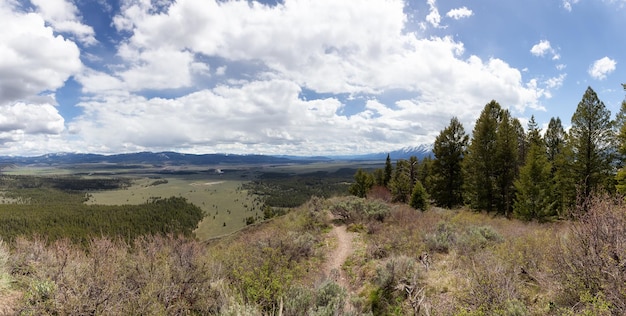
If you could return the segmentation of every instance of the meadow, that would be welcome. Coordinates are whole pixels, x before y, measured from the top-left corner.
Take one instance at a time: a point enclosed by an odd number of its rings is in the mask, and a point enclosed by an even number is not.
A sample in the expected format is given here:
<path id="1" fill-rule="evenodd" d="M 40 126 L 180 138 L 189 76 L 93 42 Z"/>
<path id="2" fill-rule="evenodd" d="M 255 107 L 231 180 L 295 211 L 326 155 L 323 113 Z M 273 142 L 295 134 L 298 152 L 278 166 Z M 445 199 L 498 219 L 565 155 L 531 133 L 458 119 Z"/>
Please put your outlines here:
<path id="1" fill-rule="evenodd" d="M 5 170 L 6 175 L 49 179 L 71 177 L 82 180 L 107 179 L 124 179 L 130 184 L 119 188 L 105 190 L 87 189 L 85 205 L 140 205 L 158 198 L 179 197 L 200 208 L 206 214 L 194 232 L 198 240 L 207 240 L 233 233 L 249 225 L 267 219 L 263 209 L 269 207 L 276 210 L 272 213 L 281 214 L 304 203 L 313 196 L 328 197 L 347 194 L 347 187 L 352 179 L 356 168 L 377 166 L 367 163 L 341 162 L 275 165 L 238 165 L 182 166 L 156 167 L 148 165 L 85 164 L 59 167 L 39 166 L 26 166 Z M 17 202 L 5 195 L 0 202 L 8 204 Z"/>

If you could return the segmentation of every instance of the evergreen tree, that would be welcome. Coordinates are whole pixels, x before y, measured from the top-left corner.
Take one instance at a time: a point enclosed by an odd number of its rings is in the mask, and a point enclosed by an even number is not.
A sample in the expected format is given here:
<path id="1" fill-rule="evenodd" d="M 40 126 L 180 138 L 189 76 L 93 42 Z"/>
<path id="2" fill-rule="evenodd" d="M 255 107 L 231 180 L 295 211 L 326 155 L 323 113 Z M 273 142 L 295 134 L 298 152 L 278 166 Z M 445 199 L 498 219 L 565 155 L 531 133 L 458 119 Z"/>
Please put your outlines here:
<path id="1" fill-rule="evenodd" d="M 432 191 L 432 177 L 433 159 L 429 156 L 424 158 L 419 165 L 417 177 L 417 181 L 420 181 L 428 193 Z"/>
<path id="2" fill-rule="evenodd" d="M 355 181 L 349 188 L 349 193 L 358 197 L 364 198 L 367 194 L 374 184 L 374 176 L 366 172 L 359 168 L 354 176 Z"/>
<path id="3" fill-rule="evenodd" d="M 553 164 L 557 157 L 562 151 L 565 145 L 566 133 L 562 125 L 560 118 L 556 118 L 552 117 L 550 120 L 545 136 L 544 140 L 546 144 L 548 157 L 548 161 Z"/>
<path id="4" fill-rule="evenodd" d="M 419 165 L 419 161 L 417 157 L 412 155 L 409 159 L 410 169 L 409 174 L 410 178 L 411 190 L 416 182 L 418 181 L 418 171 L 420 166 Z"/>
<path id="5" fill-rule="evenodd" d="M 449 208 L 463 204 L 463 196 L 462 191 L 463 183 L 462 164 L 467 148 L 469 137 L 465 132 L 464 128 L 460 121 L 454 116 L 450 122 L 449 126 L 442 130 L 435 140 L 433 150 L 435 157 L 432 167 L 432 176 L 431 181 L 433 198 L 436 204 L 440 206 Z"/>
<path id="6" fill-rule="evenodd" d="M 622 194 L 626 194 L 626 168 L 624 168 L 626 157 L 626 97 L 622 102 L 620 110 L 616 117 L 616 130 L 617 134 L 616 139 L 617 151 L 619 155 L 619 161 L 618 159 L 619 169 L 616 176 L 616 188 L 618 193 Z M 626 91 L 626 84 L 622 84 L 625 91 Z"/>
<path id="7" fill-rule="evenodd" d="M 386 158 L 385 166 L 384 171 L 384 177 L 383 186 L 388 187 L 390 181 L 392 176 L 393 171 L 393 167 L 391 161 L 389 153 Z"/>
<path id="8" fill-rule="evenodd" d="M 516 190 L 516 197 L 514 205 L 514 213 L 516 217 L 526 220 L 537 219 L 542 221 L 555 214 L 553 198 L 551 167 L 547 157 L 545 145 L 541 137 L 540 132 L 532 116 L 529 126 L 528 136 L 529 150 L 524 164 L 520 171 L 519 177 L 514 183 Z"/>
<path id="9" fill-rule="evenodd" d="M 392 201 L 397 202 L 404 203 L 408 203 L 411 194 L 410 171 L 410 163 L 406 160 L 401 159 L 397 161 L 392 177 L 389 183 L 389 188 L 392 194 Z"/>
<path id="10" fill-rule="evenodd" d="M 546 147 L 548 161 L 551 166 L 551 174 L 553 190 L 552 199 L 556 211 L 563 215 L 567 209 L 573 206 L 576 199 L 576 178 L 572 167 L 574 158 L 572 149 L 568 140 L 568 136 L 563 127 L 559 117 L 550 119 L 548 127 L 546 131 L 544 140 Z"/>
<path id="11" fill-rule="evenodd" d="M 517 163 L 516 168 L 516 177 L 519 170 L 524 163 L 526 156 L 529 150 L 529 145 L 530 147 L 528 136 L 525 132 L 523 127 L 521 123 L 518 119 L 514 119 L 511 121 L 512 125 L 514 131 L 517 138 L 517 152 L 518 154 L 516 159 Z"/>
<path id="12" fill-rule="evenodd" d="M 493 100 L 485 106 L 476 122 L 472 135 L 471 143 L 469 144 L 467 154 L 463 162 L 463 168 L 465 176 L 464 189 L 465 194 L 464 196 L 469 205 L 474 209 L 480 210 L 493 211 L 496 206 L 494 202 L 496 194 L 496 174 L 497 167 L 493 156 L 496 151 L 496 145 L 497 131 L 502 111 L 501 106 L 494 100 Z"/>
<path id="13" fill-rule="evenodd" d="M 380 168 L 374 170 L 373 177 L 374 177 L 375 185 L 380 186 L 385 186 L 385 173 L 384 169 Z"/>
<path id="14" fill-rule="evenodd" d="M 608 189 L 614 188 L 614 185 L 610 186 L 607 184 L 613 179 L 612 160 L 614 135 L 613 134 L 613 123 L 610 118 L 610 112 L 592 89 L 588 87 L 572 118 L 572 126 L 570 132 L 572 146 L 574 157 L 574 163 L 573 167 L 574 171 L 579 177 L 580 191 L 584 198 L 588 198 L 593 191 L 601 188 Z"/>
<path id="15" fill-rule="evenodd" d="M 531 118 L 528 123 L 528 132 L 526 138 L 528 145 L 529 146 L 533 144 L 535 144 L 539 146 L 544 149 L 545 149 L 545 144 L 543 139 L 541 135 L 541 131 L 538 127 L 538 124 L 536 123 L 534 115 L 532 115 Z M 524 162 L 525 164 L 525 160 L 524 158 Z"/>
<path id="16" fill-rule="evenodd" d="M 496 186 L 497 194 L 495 199 L 496 211 L 509 217 L 509 212 L 512 210 L 515 192 L 514 182 L 517 176 L 519 167 L 518 160 L 519 156 L 518 133 L 517 125 L 521 125 L 518 120 L 511 117 L 509 110 L 503 110 L 499 124 L 497 129 L 495 157 L 494 156 L 496 171 Z"/>
<path id="17" fill-rule="evenodd" d="M 423 186 L 419 180 L 414 185 L 412 192 L 410 201 L 410 205 L 412 208 L 424 211 L 428 208 L 428 194 Z"/>

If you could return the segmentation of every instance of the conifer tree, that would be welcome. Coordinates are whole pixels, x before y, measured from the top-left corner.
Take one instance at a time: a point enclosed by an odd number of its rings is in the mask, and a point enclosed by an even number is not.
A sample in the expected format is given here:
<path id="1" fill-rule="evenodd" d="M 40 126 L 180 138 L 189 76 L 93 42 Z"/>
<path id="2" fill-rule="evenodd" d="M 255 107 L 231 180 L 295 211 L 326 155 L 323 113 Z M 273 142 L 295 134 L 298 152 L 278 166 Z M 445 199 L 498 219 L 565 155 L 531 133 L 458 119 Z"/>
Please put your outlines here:
<path id="1" fill-rule="evenodd" d="M 409 159 L 409 168 L 410 166 L 409 174 L 410 178 L 411 190 L 412 190 L 414 185 L 418 180 L 419 161 L 417 157 L 412 155 Z"/>
<path id="2" fill-rule="evenodd" d="M 465 176 L 464 189 L 466 201 L 473 209 L 491 211 L 495 210 L 496 182 L 496 164 L 493 156 L 496 151 L 496 145 L 497 131 L 502 111 L 501 107 L 494 99 L 485 106 L 476 122 L 466 156 L 463 162 L 463 168 Z"/>
<path id="3" fill-rule="evenodd" d="M 514 182 L 517 176 L 519 167 L 518 160 L 519 157 L 518 130 L 515 125 L 521 125 L 517 119 L 512 118 L 508 110 L 503 110 L 497 130 L 495 156 L 494 156 L 496 172 L 496 188 L 497 194 L 495 199 L 496 211 L 509 217 L 509 212 L 512 210 L 515 192 Z"/>
<path id="4" fill-rule="evenodd" d="M 563 127 L 559 117 L 550 119 L 548 127 L 546 131 L 544 141 L 546 145 L 547 156 L 548 162 L 551 166 L 551 175 L 553 191 L 551 200 L 554 202 L 554 208 L 559 214 L 564 214 L 567 209 L 573 206 L 576 199 L 576 182 L 572 167 L 574 158 L 572 149 L 568 141 L 568 136 Z"/>
<path id="5" fill-rule="evenodd" d="M 410 201 L 410 205 L 412 208 L 424 211 L 428 208 L 428 194 L 423 186 L 419 180 L 414 185 L 412 192 Z"/>
<path id="6" fill-rule="evenodd" d="M 610 112 L 592 89 L 588 87 L 572 118 L 572 126 L 570 132 L 572 147 L 574 155 L 574 162 L 573 169 L 579 177 L 578 182 L 580 187 L 580 191 L 584 198 L 588 198 L 593 191 L 601 188 L 606 189 L 613 189 L 615 185 L 609 185 L 609 182 L 613 179 L 612 160 L 614 141 L 613 123 Z"/>
<path id="7" fill-rule="evenodd" d="M 524 164 L 520 170 L 519 177 L 514 183 L 516 190 L 516 197 L 514 205 L 514 213 L 516 217 L 526 220 L 537 219 L 541 221 L 545 220 L 549 217 L 555 215 L 555 210 L 553 205 L 551 167 L 547 157 L 545 145 L 542 138 L 533 116 L 528 125 L 528 138 L 529 147 Z"/>
<path id="8" fill-rule="evenodd" d="M 434 143 L 433 152 L 435 156 L 432 167 L 432 176 L 431 180 L 432 188 L 432 195 L 434 200 L 437 205 L 449 208 L 463 204 L 463 196 L 462 191 L 463 183 L 462 164 L 467 148 L 469 137 L 465 132 L 464 128 L 460 121 L 454 116 L 448 125 L 436 138 Z"/>
<path id="9" fill-rule="evenodd" d="M 410 165 L 408 161 L 403 159 L 397 161 L 391 180 L 389 182 L 389 188 L 392 194 L 392 201 L 397 202 L 404 203 L 408 203 L 411 195 L 410 170 Z"/>
<path id="10" fill-rule="evenodd" d="M 349 193 L 358 197 L 364 198 L 367 194 L 374 184 L 375 180 L 373 175 L 368 173 L 363 170 L 359 168 L 354 176 L 355 181 L 349 188 Z"/>
<path id="11" fill-rule="evenodd" d="M 385 166 L 384 171 L 384 178 L 383 185 L 386 187 L 388 187 L 390 181 L 392 176 L 393 171 L 393 167 L 391 161 L 389 153 L 386 158 Z"/>
<path id="12" fill-rule="evenodd" d="M 557 157 L 562 151 L 565 144 L 566 137 L 566 133 L 562 125 L 561 118 L 551 118 L 547 128 L 544 141 L 545 141 L 547 149 L 548 159 L 551 164 L 553 164 Z"/>
<path id="13" fill-rule="evenodd" d="M 625 166 L 626 158 L 626 97 L 622 103 L 619 111 L 616 117 L 616 130 L 617 134 L 616 138 L 617 146 L 617 152 L 619 155 L 618 165 L 619 163 L 619 169 L 616 176 L 616 188 L 618 193 L 622 194 L 626 194 L 626 170 Z M 625 91 L 626 91 L 626 84 L 622 84 Z"/>

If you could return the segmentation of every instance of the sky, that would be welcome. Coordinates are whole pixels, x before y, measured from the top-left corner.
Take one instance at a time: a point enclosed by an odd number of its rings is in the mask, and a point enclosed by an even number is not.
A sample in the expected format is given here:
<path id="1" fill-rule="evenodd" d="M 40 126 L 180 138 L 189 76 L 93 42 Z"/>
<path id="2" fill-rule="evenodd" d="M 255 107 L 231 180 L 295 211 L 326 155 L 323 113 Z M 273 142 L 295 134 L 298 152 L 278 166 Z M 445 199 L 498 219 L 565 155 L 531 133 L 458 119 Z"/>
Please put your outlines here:
<path id="1" fill-rule="evenodd" d="M 271 0 L 267 1 L 213 0 L 0 0 L 0 155 L 32 156 L 60 152 L 113 154 L 145 151 L 160 152 L 290 155 L 341 155 L 385 152 L 431 143 L 453 116 L 459 118 L 469 135 L 483 107 L 493 99 L 525 125 L 532 115 L 544 129 L 551 117 L 560 117 L 566 128 L 587 87 L 591 86 L 613 115 L 617 114 L 626 94 L 620 83 L 626 83 L 626 0 L 536 0 L 514 1 L 490 0 L 349 0 Z"/>

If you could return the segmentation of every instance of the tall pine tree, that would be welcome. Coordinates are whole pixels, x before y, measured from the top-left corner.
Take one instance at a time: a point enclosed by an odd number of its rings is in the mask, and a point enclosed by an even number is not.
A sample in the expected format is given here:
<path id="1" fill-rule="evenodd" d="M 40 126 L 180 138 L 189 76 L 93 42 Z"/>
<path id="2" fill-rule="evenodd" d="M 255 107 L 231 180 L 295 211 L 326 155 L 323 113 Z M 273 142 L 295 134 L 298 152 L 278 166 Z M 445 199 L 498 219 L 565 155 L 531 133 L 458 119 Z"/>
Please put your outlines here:
<path id="1" fill-rule="evenodd" d="M 620 110 L 616 117 L 616 130 L 617 134 L 616 138 L 617 152 L 619 156 L 619 169 L 616 176 L 616 186 L 617 192 L 621 194 L 626 195 L 626 167 L 625 169 L 626 161 L 626 97 L 622 102 Z M 622 84 L 625 91 L 626 91 L 626 84 Z"/>
<path id="2" fill-rule="evenodd" d="M 485 106 L 476 122 L 466 156 L 463 162 L 463 168 L 465 176 L 464 191 L 466 201 L 473 209 L 491 211 L 495 210 L 496 185 L 497 167 L 494 157 L 496 150 L 496 140 L 498 127 L 502 113 L 502 108 L 494 99 Z"/>
<path id="3" fill-rule="evenodd" d="M 570 132 L 572 146 L 574 157 L 574 171 L 579 176 L 578 183 L 580 187 L 580 192 L 586 200 L 594 190 L 601 189 L 611 189 L 615 187 L 609 184 L 614 179 L 612 175 L 612 156 L 614 152 L 614 138 L 613 123 L 610 112 L 591 87 L 588 87 L 583 96 L 572 118 L 572 126 Z"/>
<path id="4" fill-rule="evenodd" d="M 514 183 L 516 190 L 516 197 L 514 205 L 514 213 L 516 217 L 526 220 L 537 219 L 543 221 L 556 214 L 555 213 L 553 198 L 551 166 L 548 161 L 545 144 L 533 116 L 528 125 L 528 131 L 527 138 L 529 146 L 524 165 L 520 170 L 519 178 Z"/>
<path id="5" fill-rule="evenodd" d="M 517 119 L 512 118 L 508 110 L 503 110 L 497 130 L 496 141 L 496 148 L 494 157 L 496 169 L 496 189 L 497 193 L 495 201 L 496 211 L 508 216 L 512 210 L 515 193 L 514 182 L 517 176 L 519 166 L 518 161 L 519 155 L 518 132 L 517 125 L 521 125 Z"/>
<path id="6" fill-rule="evenodd" d="M 435 158 L 432 167 L 432 176 L 431 180 L 432 186 L 432 197 L 437 205 L 449 208 L 463 204 L 463 196 L 462 191 L 463 183 L 462 164 L 467 148 L 469 137 L 465 132 L 464 128 L 460 121 L 454 116 L 450 122 L 449 126 L 442 130 L 435 140 L 433 150 Z"/>

